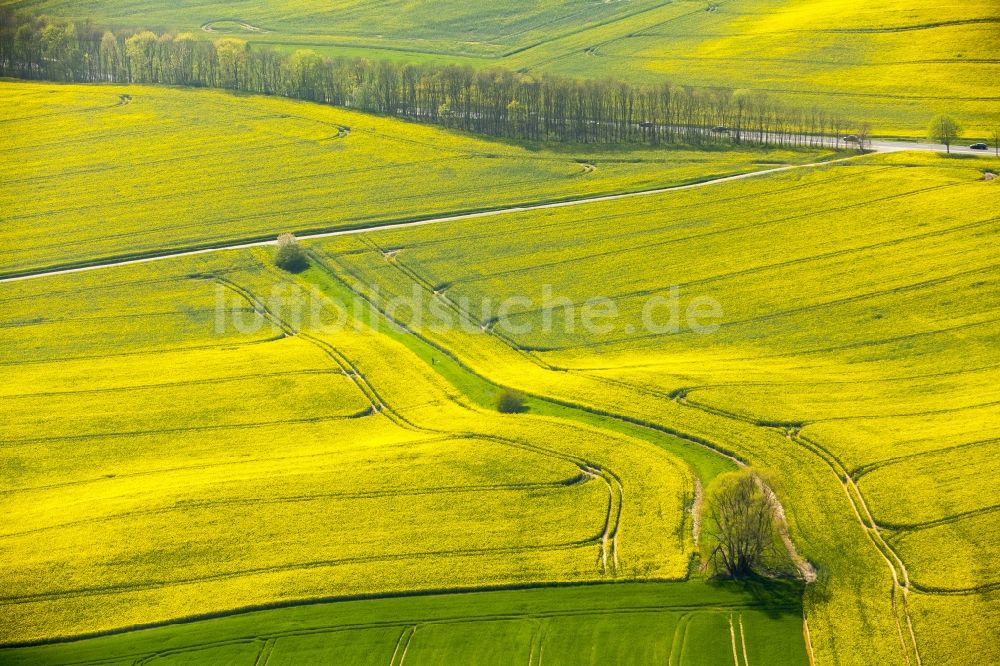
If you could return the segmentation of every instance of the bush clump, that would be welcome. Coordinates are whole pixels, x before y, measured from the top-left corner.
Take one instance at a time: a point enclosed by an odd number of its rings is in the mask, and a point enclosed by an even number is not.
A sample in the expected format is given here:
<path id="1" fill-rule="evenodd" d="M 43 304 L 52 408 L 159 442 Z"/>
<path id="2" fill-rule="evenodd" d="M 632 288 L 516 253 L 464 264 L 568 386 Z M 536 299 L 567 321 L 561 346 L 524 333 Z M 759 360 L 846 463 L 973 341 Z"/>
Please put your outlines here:
<path id="1" fill-rule="evenodd" d="M 278 247 L 274 260 L 276 265 L 280 268 L 292 273 L 298 273 L 308 267 L 308 261 L 304 252 L 294 235 L 290 233 L 286 233 L 279 236 L 277 241 Z"/>
<path id="2" fill-rule="evenodd" d="M 507 390 L 500 395 L 497 402 L 497 409 L 500 413 L 509 414 L 514 414 L 526 412 L 528 408 L 525 402 L 524 396 L 518 392 Z"/>

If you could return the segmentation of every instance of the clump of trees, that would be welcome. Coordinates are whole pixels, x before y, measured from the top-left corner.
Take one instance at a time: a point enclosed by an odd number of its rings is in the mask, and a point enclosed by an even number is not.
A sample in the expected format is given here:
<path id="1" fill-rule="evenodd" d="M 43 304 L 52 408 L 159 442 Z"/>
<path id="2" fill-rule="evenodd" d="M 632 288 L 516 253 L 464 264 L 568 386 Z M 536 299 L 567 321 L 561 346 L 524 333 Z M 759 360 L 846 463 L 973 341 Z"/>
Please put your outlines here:
<path id="1" fill-rule="evenodd" d="M 506 390 L 498 397 L 497 404 L 497 410 L 502 413 L 507 414 L 514 414 L 526 412 L 528 409 L 523 395 L 515 391 Z"/>
<path id="2" fill-rule="evenodd" d="M 308 49 L 288 54 L 229 37 L 211 41 L 188 34 L 156 33 L 146 30 L 105 31 L 88 22 L 76 23 L 38 17 L 2 6 L 0 10 L 0 74 L 19 78 L 85 82 L 152 83 L 215 87 L 304 99 L 435 124 L 493 136 L 535 141 L 561 141 L 581 143 L 712 144 L 728 143 L 783 146 L 840 145 L 840 136 L 856 126 L 819 108 L 801 109 L 787 107 L 761 93 L 660 85 L 635 86 L 616 80 L 579 80 L 549 75 L 532 75 L 499 68 L 476 70 L 467 66 L 432 64 L 401 64 L 394 61 L 324 57 Z"/>
<path id="3" fill-rule="evenodd" d="M 308 267 L 308 261 L 304 251 L 299 244 L 295 236 L 290 233 L 286 233 L 279 236 L 277 240 L 277 249 L 274 260 L 276 265 L 284 270 L 294 273 L 300 272 Z"/>
<path id="4" fill-rule="evenodd" d="M 751 469 L 719 476 L 711 485 L 706 500 L 706 514 L 702 527 L 707 553 L 707 562 L 715 576 L 739 579 L 763 575 L 771 575 L 786 569 L 789 558 L 781 545 L 773 499 L 760 475 Z"/>
<path id="5" fill-rule="evenodd" d="M 946 150 L 950 155 L 950 147 L 957 139 L 961 132 L 961 128 L 958 122 L 950 116 L 942 114 L 934 117 L 931 122 L 928 128 L 928 136 L 932 141 L 942 144 L 946 146 Z"/>

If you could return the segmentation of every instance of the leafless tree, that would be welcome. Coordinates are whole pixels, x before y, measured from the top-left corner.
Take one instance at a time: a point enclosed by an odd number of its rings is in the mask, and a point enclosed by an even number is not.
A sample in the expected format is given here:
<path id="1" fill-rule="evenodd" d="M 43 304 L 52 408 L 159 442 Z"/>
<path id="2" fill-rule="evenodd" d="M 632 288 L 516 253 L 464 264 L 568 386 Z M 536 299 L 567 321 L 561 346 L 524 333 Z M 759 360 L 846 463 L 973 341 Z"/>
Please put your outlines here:
<path id="1" fill-rule="evenodd" d="M 866 122 L 861 124 L 857 131 L 858 145 L 858 150 L 863 151 L 871 146 L 871 142 L 870 133 L 871 131 L 869 123 Z"/>

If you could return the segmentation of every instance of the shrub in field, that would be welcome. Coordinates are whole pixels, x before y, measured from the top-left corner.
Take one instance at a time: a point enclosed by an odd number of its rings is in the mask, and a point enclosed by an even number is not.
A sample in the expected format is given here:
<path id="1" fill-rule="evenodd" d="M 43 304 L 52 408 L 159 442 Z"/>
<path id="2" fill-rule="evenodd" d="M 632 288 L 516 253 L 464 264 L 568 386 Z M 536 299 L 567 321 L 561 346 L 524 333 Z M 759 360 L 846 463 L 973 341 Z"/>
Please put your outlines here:
<path id="1" fill-rule="evenodd" d="M 303 251 L 294 235 L 289 233 L 278 236 L 278 249 L 275 255 L 275 264 L 284 270 L 294 273 L 300 272 L 308 266 L 308 262 Z"/>
<path id="2" fill-rule="evenodd" d="M 528 409 L 525 403 L 524 396 L 517 392 L 513 391 L 505 391 L 499 397 L 497 403 L 497 410 L 502 413 L 508 414 L 525 413 Z"/>
<path id="3" fill-rule="evenodd" d="M 705 533 L 710 537 L 708 561 L 715 575 L 736 579 L 771 573 L 776 569 L 773 565 L 779 558 L 777 522 L 773 505 L 767 490 L 758 474 L 750 470 L 721 475 L 713 484 L 714 488 L 708 500 Z"/>

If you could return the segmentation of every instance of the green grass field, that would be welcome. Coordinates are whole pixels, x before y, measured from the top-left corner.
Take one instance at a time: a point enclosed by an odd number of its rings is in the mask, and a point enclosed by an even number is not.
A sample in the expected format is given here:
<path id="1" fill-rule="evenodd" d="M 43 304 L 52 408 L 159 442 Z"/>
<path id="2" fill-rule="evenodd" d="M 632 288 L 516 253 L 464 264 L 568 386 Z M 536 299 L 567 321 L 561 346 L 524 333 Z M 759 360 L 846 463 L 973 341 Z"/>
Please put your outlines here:
<path id="1" fill-rule="evenodd" d="M 920 137 L 933 114 L 948 111 L 964 122 L 970 137 L 984 138 L 1000 121 L 996 90 L 1000 80 L 996 2 L 943 4 L 926 0 L 830 1 L 776 0 L 730 0 L 708 3 L 698 0 L 585 3 L 574 0 L 505 3 L 502 8 L 443 0 L 415 5 L 397 0 L 377 3 L 345 2 L 335 6 L 310 0 L 277 3 L 213 2 L 163 4 L 139 0 L 97 3 L 74 0 L 6 0 L 14 6 L 118 26 L 138 26 L 192 33 L 208 39 L 233 34 L 253 42 L 285 49 L 308 48 L 328 54 L 466 63 L 480 68 L 496 64 L 533 73 L 553 72 L 584 78 L 614 77 L 646 82 L 668 80 L 676 84 L 754 90 L 807 109 L 814 106 L 860 120 L 867 119 L 883 134 Z"/>
<path id="2" fill-rule="evenodd" d="M 701 583 L 663 584 L 653 583 L 485 592 L 344 602 L 277 609 L 105 637 L 15 651 L 0 651 L 0 659 L 9 664 L 124 663 L 188 664 L 205 662 L 249 665 L 263 661 L 276 664 L 329 663 L 380 664 L 414 663 L 421 664 L 462 663 L 505 664 L 524 661 L 573 664 L 668 662 L 683 665 L 726 663 L 807 664 L 797 590 L 789 586 L 743 590 Z"/>

